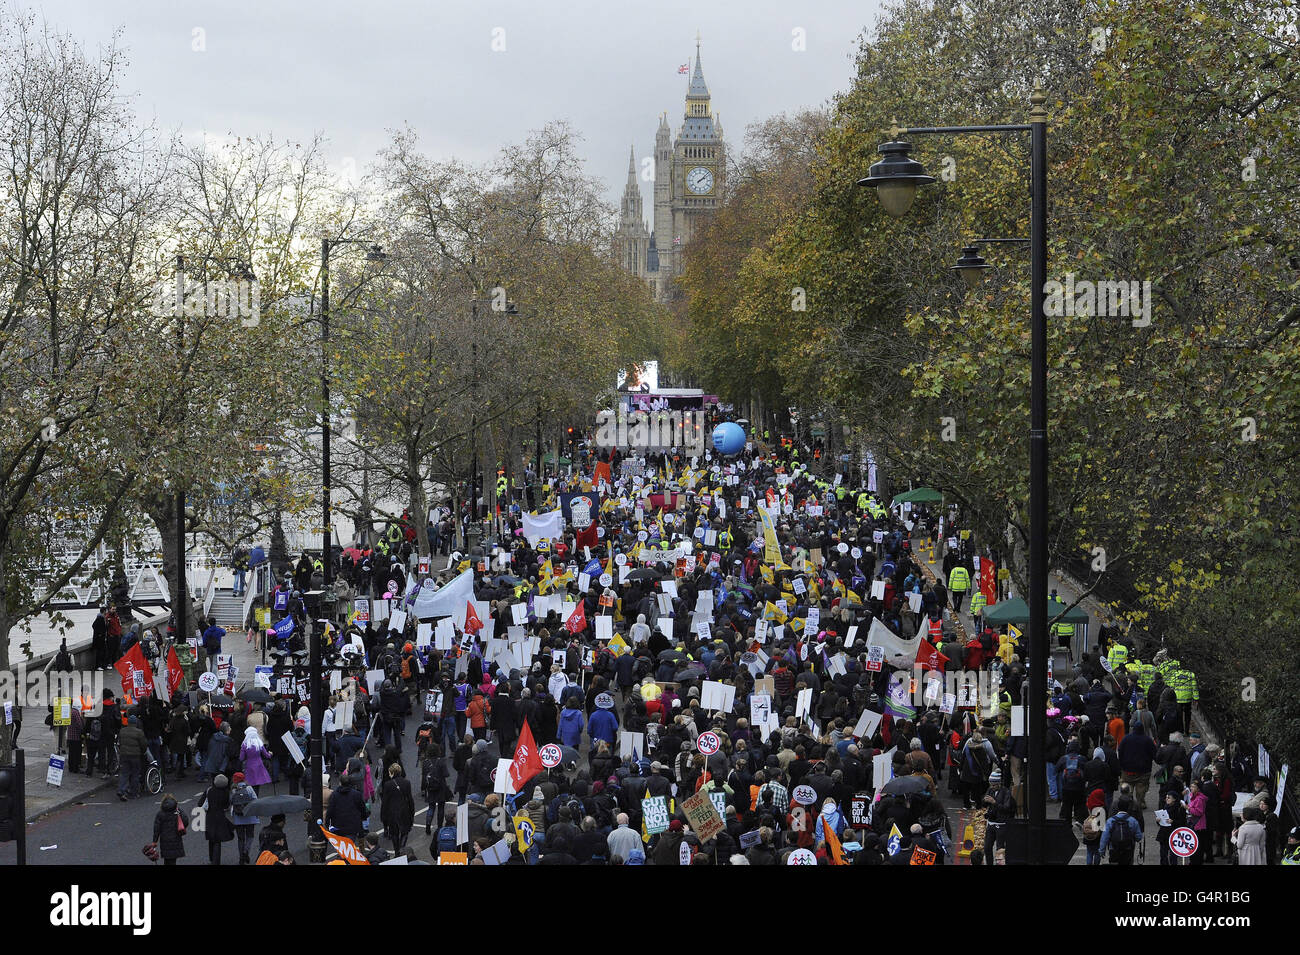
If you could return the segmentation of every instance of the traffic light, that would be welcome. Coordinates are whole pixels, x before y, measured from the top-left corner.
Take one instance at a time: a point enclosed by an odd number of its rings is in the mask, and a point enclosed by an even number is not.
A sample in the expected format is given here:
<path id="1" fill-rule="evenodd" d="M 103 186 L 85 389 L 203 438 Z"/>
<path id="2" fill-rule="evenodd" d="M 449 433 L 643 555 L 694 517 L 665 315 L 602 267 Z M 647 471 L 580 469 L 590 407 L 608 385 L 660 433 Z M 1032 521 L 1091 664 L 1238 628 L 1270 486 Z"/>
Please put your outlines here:
<path id="1" fill-rule="evenodd" d="M 16 770 L 10 766 L 0 767 L 0 843 L 15 840 L 21 816 L 21 795 L 18 791 L 19 787 Z"/>

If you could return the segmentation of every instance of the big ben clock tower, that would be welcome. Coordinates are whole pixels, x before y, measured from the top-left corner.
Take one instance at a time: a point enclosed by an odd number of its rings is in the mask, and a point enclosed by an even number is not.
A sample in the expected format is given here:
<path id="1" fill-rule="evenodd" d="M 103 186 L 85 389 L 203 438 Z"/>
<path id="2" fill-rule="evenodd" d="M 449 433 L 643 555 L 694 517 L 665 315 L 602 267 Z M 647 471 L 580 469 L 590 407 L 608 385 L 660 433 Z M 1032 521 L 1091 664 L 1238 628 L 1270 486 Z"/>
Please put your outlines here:
<path id="1" fill-rule="evenodd" d="M 676 135 L 669 163 L 656 162 L 655 236 L 662 276 L 658 288 L 665 297 L 673 278 L 682 271 L 681 252 L 691 241 L 700 222 L 717 208 L 725 183 L 725 148 L 720 120 L 712 111 L 710 94 L 703 75 L 697 36 L 697 51 L 692 75 L 686 96 L 684 120 Z M 657 160 L 664 150 L 657 150 Z"/>

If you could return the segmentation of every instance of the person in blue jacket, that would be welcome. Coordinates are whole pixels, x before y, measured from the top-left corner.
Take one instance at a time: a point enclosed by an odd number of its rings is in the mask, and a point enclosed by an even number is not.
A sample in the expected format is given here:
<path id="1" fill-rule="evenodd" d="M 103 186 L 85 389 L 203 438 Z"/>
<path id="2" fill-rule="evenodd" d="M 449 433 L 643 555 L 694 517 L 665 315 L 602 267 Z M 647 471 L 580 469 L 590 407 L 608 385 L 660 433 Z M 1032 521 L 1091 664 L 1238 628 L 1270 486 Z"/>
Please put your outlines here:
<path id="1" fill-rule="evenodd" d="M 597 708 L 592 714 L 588 722 L 587 731 L 593 746 L 599 741 L 604 741 L 614 746 L 618 724 L 617 718 L 612 710 Z"/>
<path id="2" fill-rule="evenodd" d="M 570 696 L 560 716 L 559 727 L 559 738 L 562 745 L 569 746 L 576 749 L 580 746 L 584 724 L 584 719 L 579 700 Z"/>

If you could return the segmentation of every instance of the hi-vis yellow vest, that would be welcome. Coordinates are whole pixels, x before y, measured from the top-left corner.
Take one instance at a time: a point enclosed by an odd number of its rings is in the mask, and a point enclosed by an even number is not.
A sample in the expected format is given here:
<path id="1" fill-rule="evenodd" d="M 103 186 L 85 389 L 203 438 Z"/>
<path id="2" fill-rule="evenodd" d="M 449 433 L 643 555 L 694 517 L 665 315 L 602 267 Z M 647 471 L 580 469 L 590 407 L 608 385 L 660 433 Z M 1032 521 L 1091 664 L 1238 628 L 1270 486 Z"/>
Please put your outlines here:
<path id="1" fill-rule="evenodd" d="M 964 566 L 955 566 L 949 574 L 948 582 L 949 589 L 957 592 L 963 592 L 969 589 L 970 581 L 970 575 Z"/>

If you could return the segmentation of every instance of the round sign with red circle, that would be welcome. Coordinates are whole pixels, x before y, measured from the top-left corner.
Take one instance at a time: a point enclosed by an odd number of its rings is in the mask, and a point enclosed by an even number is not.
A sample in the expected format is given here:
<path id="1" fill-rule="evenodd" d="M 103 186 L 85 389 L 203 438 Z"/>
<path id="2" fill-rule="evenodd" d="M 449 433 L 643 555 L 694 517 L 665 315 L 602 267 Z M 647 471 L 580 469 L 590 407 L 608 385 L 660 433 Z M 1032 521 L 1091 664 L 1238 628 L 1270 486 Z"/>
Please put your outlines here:
<path id="1" fill-rule="evenodd" d="M 555 744 L 546 744 L 539 749 L 539 755 L 543 765 L 547 768 L 553 768 L 559 765 L 562 760 L 562 752 L 559 746 Z"/>
<path id="2" fill-rule="evenodd" d="M 700 734 L 697 740 L 698 751 L 705 756 L 709 756 L 719 751 L 721 744 L 720 738 L 713 731 L 707 731 Z"/>
<path id="3" fill-rule="evenodd" d="M 1198 845 L 1198 837 L 1195 831 L 1188 827 L 1178 827 L 1169 835 L 1169 846 L 1172 853 L 1181 858 L 1188 858 L 1196 853 Z"/>

